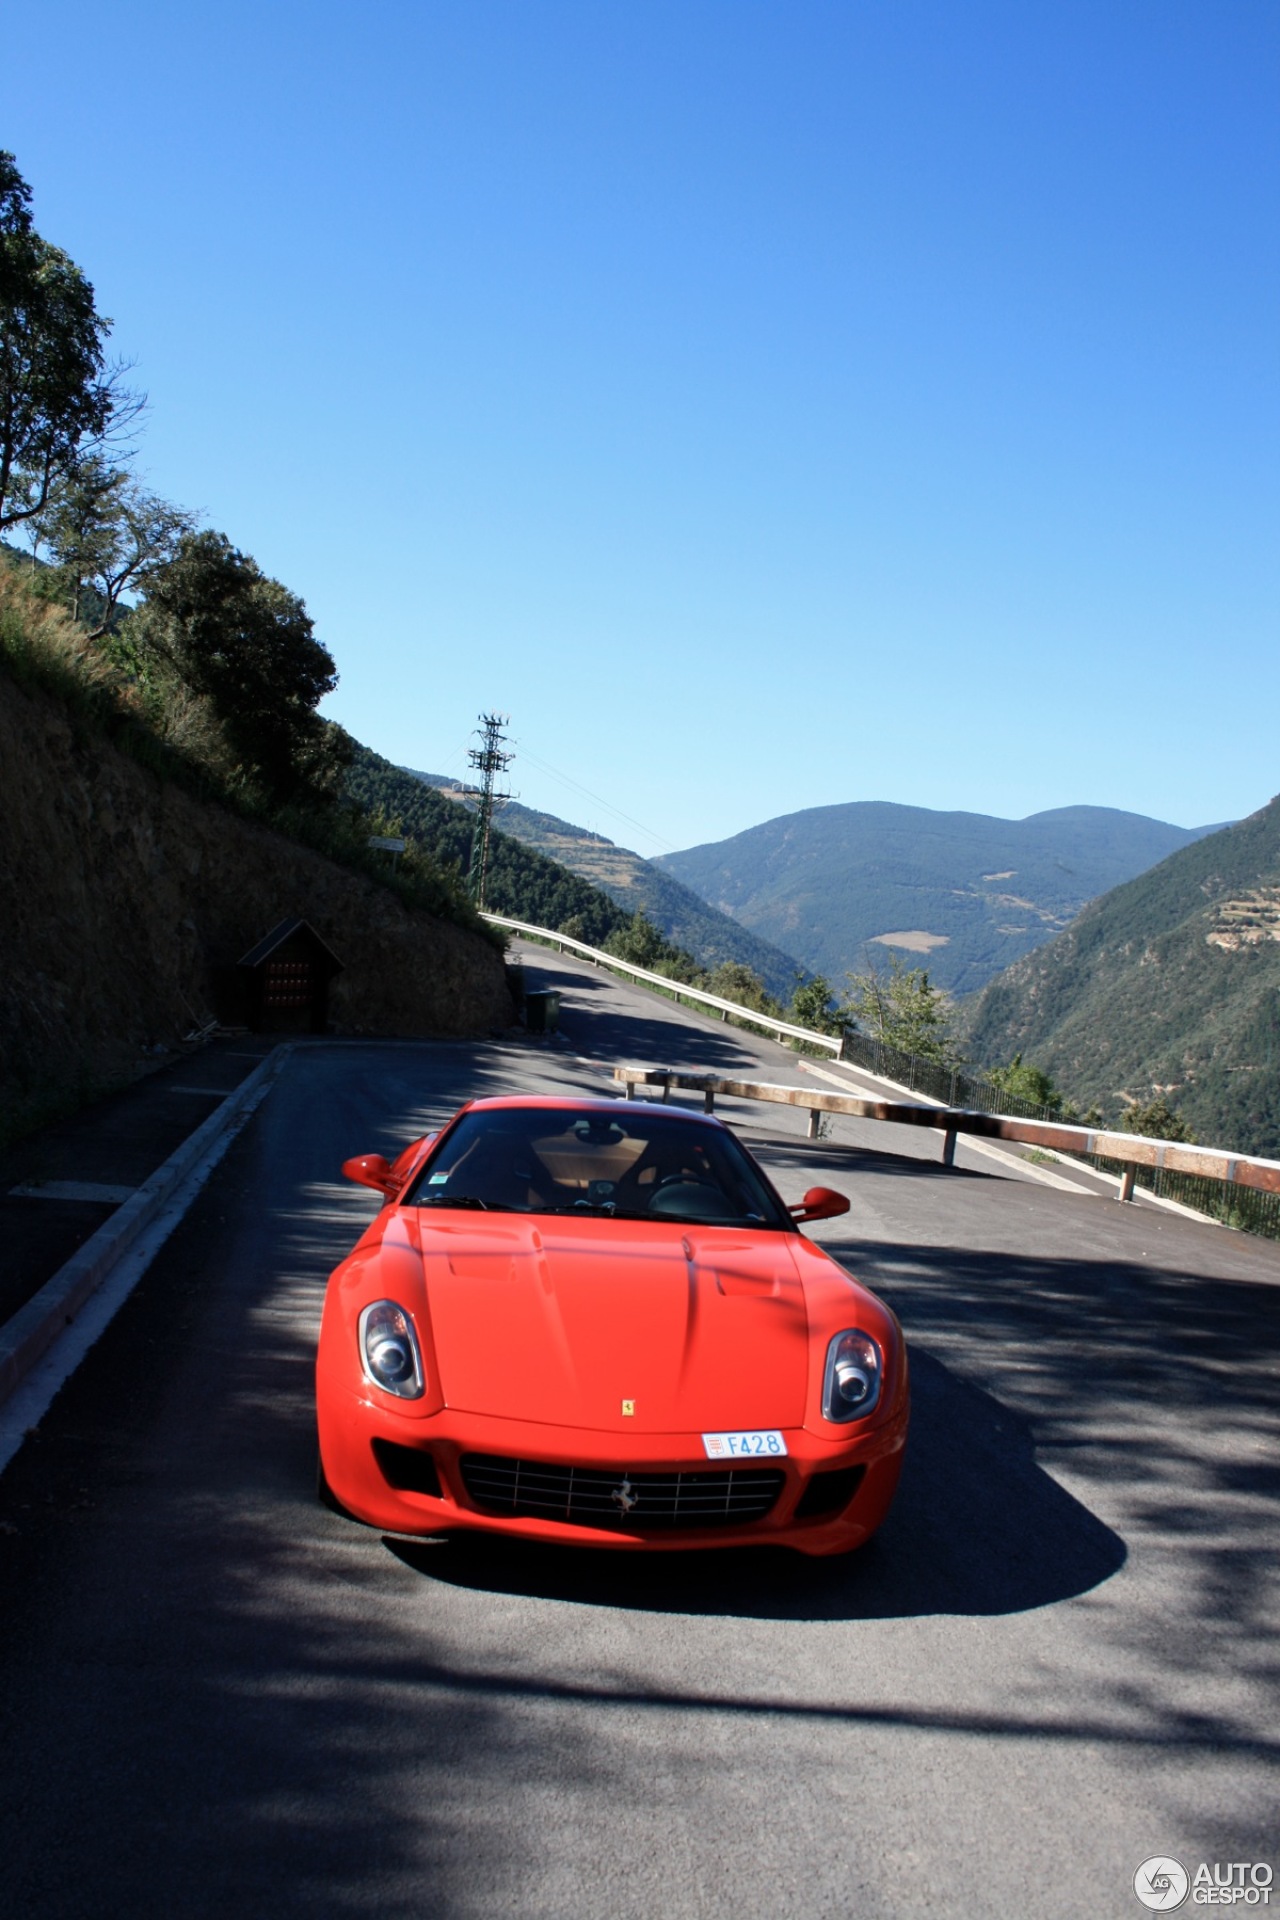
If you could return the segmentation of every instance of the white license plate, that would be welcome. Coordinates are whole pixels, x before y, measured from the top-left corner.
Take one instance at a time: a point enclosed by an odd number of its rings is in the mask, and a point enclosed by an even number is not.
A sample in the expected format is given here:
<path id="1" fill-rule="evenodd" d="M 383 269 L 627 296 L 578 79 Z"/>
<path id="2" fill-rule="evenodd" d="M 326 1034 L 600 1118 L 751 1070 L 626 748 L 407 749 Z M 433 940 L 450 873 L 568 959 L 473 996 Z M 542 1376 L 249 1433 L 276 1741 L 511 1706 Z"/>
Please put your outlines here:
<path id="1" fill-rule="evenodd" d="M 761 1459 L 785 1456 L 788 1450 L 782 1432 L 777 1430 L 750 1430 L 733 1432 L 703 1433 L 702 1438 L 707 1456 L 712 1459 Z"/>

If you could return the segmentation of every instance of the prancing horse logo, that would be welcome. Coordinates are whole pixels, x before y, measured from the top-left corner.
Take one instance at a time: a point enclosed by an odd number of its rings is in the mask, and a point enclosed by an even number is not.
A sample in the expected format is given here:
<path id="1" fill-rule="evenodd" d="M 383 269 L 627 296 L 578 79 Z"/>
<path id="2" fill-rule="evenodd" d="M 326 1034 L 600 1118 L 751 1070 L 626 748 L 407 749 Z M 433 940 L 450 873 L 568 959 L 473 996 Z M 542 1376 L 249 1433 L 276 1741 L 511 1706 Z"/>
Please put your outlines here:
<path id="1" fill-rule="evenodd" d="M 613 1490 L 611 1498 L 624 1516 L 639 1504 L 639 1495 L 633 1492 L 629 1478 L 624 1476 L 623 1484 Z"/>

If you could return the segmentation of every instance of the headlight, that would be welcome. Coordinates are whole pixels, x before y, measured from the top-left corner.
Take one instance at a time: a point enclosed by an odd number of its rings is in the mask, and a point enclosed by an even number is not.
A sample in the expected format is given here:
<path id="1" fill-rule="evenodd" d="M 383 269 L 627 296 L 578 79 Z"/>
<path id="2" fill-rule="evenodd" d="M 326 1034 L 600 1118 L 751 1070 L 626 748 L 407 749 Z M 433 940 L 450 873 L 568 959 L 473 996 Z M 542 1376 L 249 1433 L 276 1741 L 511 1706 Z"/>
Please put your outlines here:
<path id="1" fill-rule="evenodd" d="M 865 1416 L 875 1408 L 880 1394 L 883 1366 L 881 1352 L 876 1342 L 862 1332 L 851 1330 L 836 1335 L 829 1343 L 823 1387 L 822 1414 L 828 1421 L 841 1423 Z"/>
<path id="2" fill-rule="evenodd" d="M 386 1392 L 405 1399 L 422 1397 L 424 1390 L 424 1377 L 419 1347 L 411 1320 L 405 1311 L 392 1301 L 382 1300 L 363 1308 L 358 1322 L 358 1348 L 365 1376 Z"/>

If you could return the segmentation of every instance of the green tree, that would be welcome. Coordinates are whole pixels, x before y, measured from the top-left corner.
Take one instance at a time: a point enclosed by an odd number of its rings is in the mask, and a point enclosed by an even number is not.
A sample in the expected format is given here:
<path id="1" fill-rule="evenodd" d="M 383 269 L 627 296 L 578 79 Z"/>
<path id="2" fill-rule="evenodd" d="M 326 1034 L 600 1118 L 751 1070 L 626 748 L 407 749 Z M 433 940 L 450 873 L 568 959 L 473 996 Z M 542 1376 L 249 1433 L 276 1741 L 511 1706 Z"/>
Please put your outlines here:
<path id="1" fill-rule="evenodd" d="M 891 955 L 888 976 L 871 966 L 866 971 L 847 974 L 847 987 L 838 1011 L 845 1025 L 860 1025 L 884 1045 L 908 1055 L 950 1066 L 959 1059 L 951 1037 L 952 1006 L 942 990 L 931 985 L 927 970 L 905 967 L 897 955 Z"/>
<path id="2" fill-rule="evenodd" d="M 1047 1110 L 1050 1115 L 1058 1115 L 1063 1111 L 1064 1100 L 1049 1074 L 1031 1063 L 1023 1061 L 1021 1053 L 1016 1053 L 1007 1067 L 992 1069 L 989 1075 L 990 1082 L 1002 1092 L 1027 1103 Z"/>
<path id="3" fill-rule="evenodd" d="M 768 992 L 760 976 L 744 963 L 733 961 L 726 961 L 717 966 L 705 981 L 706 990 L 719 997 L 733 1002 L 745 1008 L 767 1014 L 774 1018 L 781 1017 L 781 1006 Z"/>
<path id="4" fill-rule="evenodd" d="M 145 671 L 148 659 L 159 660 L 195 693 L 210 702 L 230 751 L 245 775 L 269 802 L 280 804 L 328 790 L 348 753 L 347 737 L 319 717 L 317 704 L 338 682 L 332 656 L 316 638 L 303 601 L 266 574 L 222 534 L 208 531 L 182 537 L 174 558 L 151 573 L 141 609 L 131 620 L 126 638 Z"/>
<path id="5" fill-rule="evenodd" d="M 30 210 L 31 193 L 10 152 L 0 150 L 0 531 L 43 512 L 58 474 L 70 468 L 80 447 L 104 435 L 121 409 L 115 374 L 105 369 L 104 350 L 111 323 L 97 313 L 92 285 L 65 253 L 43 240 L 34 228 Z"/>
<path id="6" fill-rule="evenodd" d="M 795 1023 L 813 1032 L 830 1033 L 837 1027 L 832 1008 L 833 995 L 830 983 L 822 976 L 818 975 L 807 981 L 799 973 L 788 1016 Z"/>
<path id="7" fill-rule="evenodd" d="M 1142 1104 L 1135 1102 L 1120 1115 L 1119 1125 L 1122 1130 L 1150 1138 L 1195 1144 L 1195 1136 L 1184 1118 L 1162 1093 L 1158 1093 L 1149 1102 Z"/>
<path id="8" fill-rule="evenodd" d="M 617 958 L 639 967 L 654 970 L 667 951 L 666 943 L 658 929 L 641 911 L 636 911 L 625 927 L 612 934 L 605 943 L 605 950 Z"/>
<path id="9" fill-rule="evenodd" d="M 53 482 L 45 509 L 31 524 L 36 544 L 45 550 L 51 571 L 48 589 L 66 605 L 74 618 L 90 626 L 89 639 L 101 639 L 116 625 L 123 597 L 145 586 L 152 573 L 175 557 L 181 539 L 195 530 L 195 517 L 149 492 L 123 468 L 112 466 L 99 450 L 80 458 Z"/>

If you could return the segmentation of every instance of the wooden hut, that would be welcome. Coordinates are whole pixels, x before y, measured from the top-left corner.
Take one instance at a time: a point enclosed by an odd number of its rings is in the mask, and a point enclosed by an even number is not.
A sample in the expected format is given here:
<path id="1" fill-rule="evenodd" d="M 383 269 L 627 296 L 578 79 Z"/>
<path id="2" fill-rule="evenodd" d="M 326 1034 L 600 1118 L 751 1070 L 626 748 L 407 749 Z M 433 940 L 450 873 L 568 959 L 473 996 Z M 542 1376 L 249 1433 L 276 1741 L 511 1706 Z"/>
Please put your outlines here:
<path id="1" fill-rule="evenodd" d="M 243 1001 L 249 1027 L 254 1031 L 271 1031 L 324 1033 L 328 1026 L 328 1001 L 330 982 L 344 967 L 324 941 L 305 920 L 294 918 L 284 920 L 239 960 L 237 970 L 244 985 Z"/>

